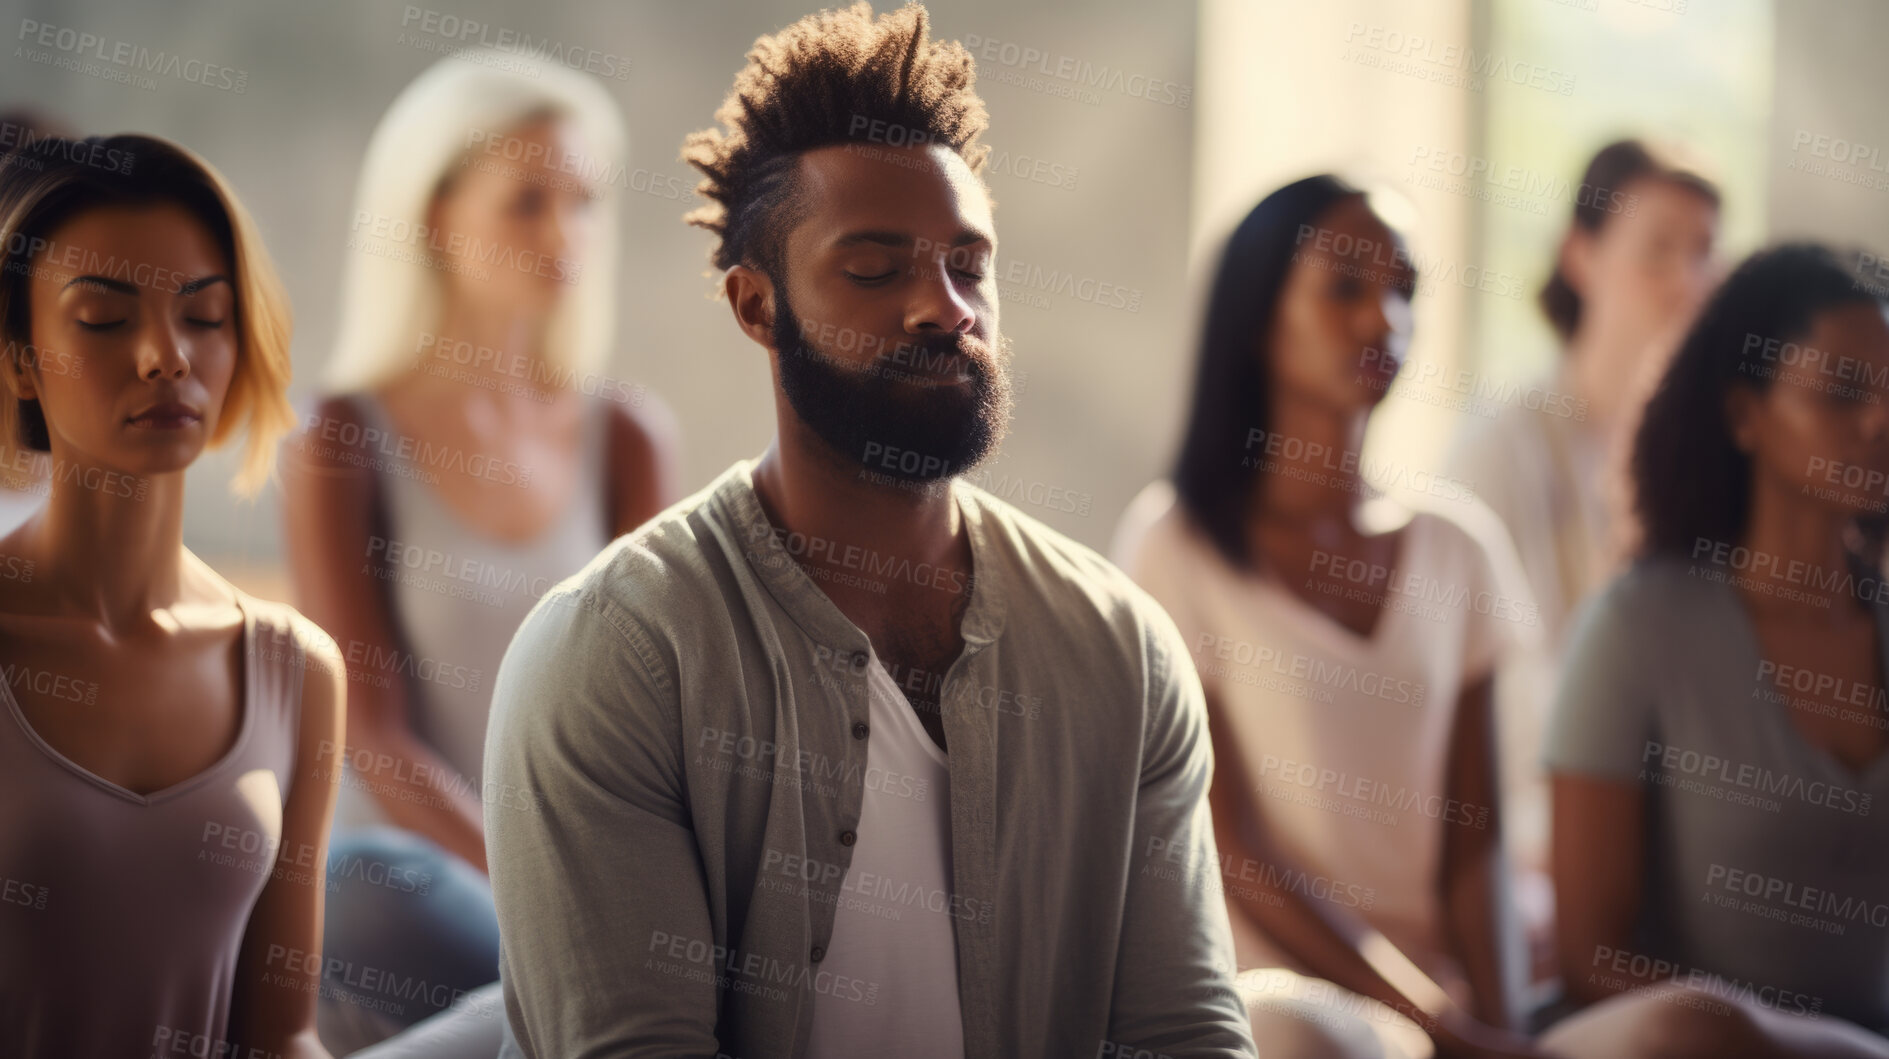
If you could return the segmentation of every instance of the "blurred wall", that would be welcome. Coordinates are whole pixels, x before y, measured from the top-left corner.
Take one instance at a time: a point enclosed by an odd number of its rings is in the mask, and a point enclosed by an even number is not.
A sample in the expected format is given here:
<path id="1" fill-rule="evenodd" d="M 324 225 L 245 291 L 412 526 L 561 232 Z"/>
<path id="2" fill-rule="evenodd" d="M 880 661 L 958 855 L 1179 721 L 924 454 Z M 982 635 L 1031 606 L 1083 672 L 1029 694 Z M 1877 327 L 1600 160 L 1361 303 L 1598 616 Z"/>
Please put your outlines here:
<path id="1" fill-rule="evenodd" d="M 1775 238 L 1813 237 L 1889 253 L 1889 78 L 1883 52 L 1889 44 L 1889 5 L 1874 0 L 1794 0 L 1776 5 L 1776 72 L 1771 135 L 1769 225 Z M 1889 288 L 1889 273 L 1866 277 L 1879 287 Z"/>
<path id="2" fill-rule="evenodd" d="M 296 305 L 294 398 L 305 408 L 331 343 L 354 181 L 371 130 L 391 97 L 452 44 L 435 30 L 449 15 L 564 45 L 598 49 L 628 61 L 628 77 L 603 82 L 625 111 L 631 134 L 631 169 L 649 173 L 626 199 L 620 337 L 612 374 L 645 383 L 673 407 L 684 429 L 685 485 L 692 492 L 735 459 L 761 452 L 774 428 L 765 354 L 738 335 L 706 272 L 707 236 L 679 221 L 694 204 L 695 172 L 677 159 L 684 135 L 708 124 L 754 39 L 813 9 L 819 0 L 655 1 L 534 4 L 485 0 L 127 3 L 117 0 L 6 0 L 8 30 L 30 37 L 39 23 L 103 38 L 231 68 L 245 75 L 241 92 L 165 76 L 134 85 L 17 56 L 4 59 L 0 103 L 36 105 L 87 132 L 140 131 L 177 139 L 222 168 L 258 219 Z M 1171 422 L 1148 415 L 1147 383 L 1172 371 L 1189 329 L 1185 268 L 1194 123 L 1195 5 L 1117 0 L 951 0 L 933 5 L 934 36 L 965 40 L 979 57 L 979 88 L 988 106 L 1002 269 L 1020 268 L 1021 283 L 1001 286 L 1003 317 L 1022 375 L 1016 422 L 990 477 L 1026 511 L 1082 541 L 1104 547 L 1117 515 L 1171 441 Z M 237 503 L 225 489 L 235 461 L 217 453 L 192 471 L 186 542 L 218 566 L 265 583 L 279 574 L 279 495 L 272 489 L 256 505 Z M 1103 284 L 1124 289 L 1118 297 L 1082 299 Z"/>

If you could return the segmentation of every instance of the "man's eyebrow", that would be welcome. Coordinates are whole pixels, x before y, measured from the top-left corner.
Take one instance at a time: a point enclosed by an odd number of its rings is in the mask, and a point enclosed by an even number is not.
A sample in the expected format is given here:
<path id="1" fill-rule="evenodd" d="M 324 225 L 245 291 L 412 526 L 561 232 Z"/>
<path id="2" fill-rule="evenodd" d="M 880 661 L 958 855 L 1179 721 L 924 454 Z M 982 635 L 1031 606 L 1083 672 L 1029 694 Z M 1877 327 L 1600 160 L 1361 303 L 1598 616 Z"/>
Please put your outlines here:
<path id="1" fill-rule="evenodd" d="M 833 248 L 840 249 L 864 243 L 868 243 L 896 248 L 914 245 L 914 238 L 908 234 L 883 230 L 867 230 L 848 233 L 834 241 Z"/>
<path id="2" fill-rule="evenodd" d="M 916 239 L 908 233 L 886 230 L 865 230 L 846 234 L 835 240 L 832 245 L 835 250 L 864 243 L 875 244 L 897 249 L 915 245 Z M 959 232 L 950 245 L 956 247 L 982 242 L 993 242 L 992 237 L 978 229 L 967 227 Z"/>

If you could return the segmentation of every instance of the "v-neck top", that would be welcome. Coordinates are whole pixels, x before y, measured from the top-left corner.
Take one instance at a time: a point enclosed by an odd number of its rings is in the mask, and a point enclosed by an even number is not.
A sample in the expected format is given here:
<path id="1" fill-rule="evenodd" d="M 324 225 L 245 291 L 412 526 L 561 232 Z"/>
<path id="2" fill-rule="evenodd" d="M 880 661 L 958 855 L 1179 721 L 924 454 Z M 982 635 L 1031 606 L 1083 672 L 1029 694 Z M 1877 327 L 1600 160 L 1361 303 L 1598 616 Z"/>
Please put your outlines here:
<path id="1" fill-rule="evenodd" d="M 1491 807 L 1453 799 L 1447 780 L 1450 739 L 1460 692 L 1491 675 L 1500 655 L 1523 636 L 1530 610 L 1518 570 L 1501 570 L 1475 536 L 1439 512 L 1417 511 L 1405 525 L 1388 577 L 1376 579 L 1381 611 L 1369 635 L 1360 634 L 1314 606 L 1274 576 L 1233 566 L 1215 547 L 1166 482 L 1156 482 L 1132 502 L 1117 533 L 1116 560 L 1169 611 L 1187 641 L 1207 695 L 1220 708 L 1213 717 L 1215 753 L 1231 757 L 1251 788 L 1244 810 L 1279 852 L 1278 865 L 1223 863 L 1230 901 L 1262 875 L 1314 899 L 1329 899 L 1361 917 L 1430 974 L 1458 980 L 1462 974 L 1446 940 L 1439 886 L 1444 841 L 1450 827 L 1492 827 Z M 1240 966 L 1309 970 L 1237 914 L 1231 918 Z"/>
<path id="2" fill-rule="evenodd" d="M 130 1056 L 165 1051 L 183 1041 L 192 1055 L 223 1054 L 237 962 L 252 908 L 271 877 L 296 755 L 306 648 L 326 635 L 288 607 L 239 593 L 244 641 L 238 732 L 231 747 L 207 769 L 163 789 L 141 795 L 94 774 L 58 752 L 33 730 L 6 680 L 0 680 L 0 1053 L 11 1057 Z"/>
<path id="3" fill-rule="evenodd" d="M 1804 737 L 1788 711 L 1819 706 L 1805 697 L 1779 690 L 1738 590 L 1724 580 L 1725 567 L 1661 558 L 1639 561 L 1579 614 L 1551 724 L 1546 761 L 1551 770 L 1635 784 L 1644 796 L 1642 904 L 1635 943 L 1645 955 L 1673 962 L 1682 976 L 1696 971 L 1739 983 L 1779 1010 L 1841 1016 L 1881 1032 L 1889 1030 L 1889 750 L 1855 771 Z M 1846 687 L 1836 691 L 1846 709 L 1889 726 L 1889 695 L 1880 687 Z M 1878 603 L 1875 610 L 1880 654 L 1889 668 L 1889 606 Z M 1806 689 L 1819 678 L 1804 672 Z"/>

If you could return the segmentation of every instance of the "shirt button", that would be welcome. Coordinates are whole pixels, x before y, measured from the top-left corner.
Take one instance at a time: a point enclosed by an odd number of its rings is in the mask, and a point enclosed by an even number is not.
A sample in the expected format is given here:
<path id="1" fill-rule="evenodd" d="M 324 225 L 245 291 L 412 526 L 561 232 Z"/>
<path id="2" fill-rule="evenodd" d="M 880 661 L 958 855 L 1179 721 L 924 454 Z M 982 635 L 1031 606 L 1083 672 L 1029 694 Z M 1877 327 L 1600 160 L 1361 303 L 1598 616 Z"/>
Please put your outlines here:
<path id="1" fill-rule="evenodd" d="M 824 947 L 816 945 L 810 950 L 810 958 L 812 962 L 818 962 L 822 961 L 826 953 Z"/>
<path id="2" fill-rule="evenodd" d="M 855 667 L 864 667 L 870 662 L 870 655 L 866 652 L 861 651 L 854 654 L 852 660 Z"/>
<path id="3" fill-rule="evenodd" d="M 866 739 L 869 733 L 869 728 L 867 724 L 863 722 L 855 722 L 852 727 L 851 731 L 854 739 Z"/>
<path id="4" fill-rule="evenodd" d="M 856 843 L 856 833 L 851 830 L 847 830 L 840 833 L 838 837 L 841 844 L 850 847 Z"/>

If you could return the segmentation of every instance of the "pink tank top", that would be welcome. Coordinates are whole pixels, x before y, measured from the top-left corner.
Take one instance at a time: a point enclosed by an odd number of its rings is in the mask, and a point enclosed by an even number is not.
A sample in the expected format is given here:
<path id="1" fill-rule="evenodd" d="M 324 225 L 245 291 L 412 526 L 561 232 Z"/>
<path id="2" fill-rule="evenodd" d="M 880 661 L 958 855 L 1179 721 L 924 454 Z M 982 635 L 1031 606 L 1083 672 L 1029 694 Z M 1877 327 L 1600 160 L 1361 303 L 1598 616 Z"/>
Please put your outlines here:
<path id="1" fill-rule="evenodd" d="M 170 787 L 142 796 L 98 777 L 62 756 L 31 729 L 7 680 L 0 679 L 0 1054 L 10 1057 L 150 1056 L 228 1056 L 237 1052 L 225 1043 L 238 958 L 251 910 L 272 873 L 296 754 L 305 645 L 323 634 L 293 610 L 239 593 L 245 636 L 242 713 L 234 746 L 212 767 Z"/>

